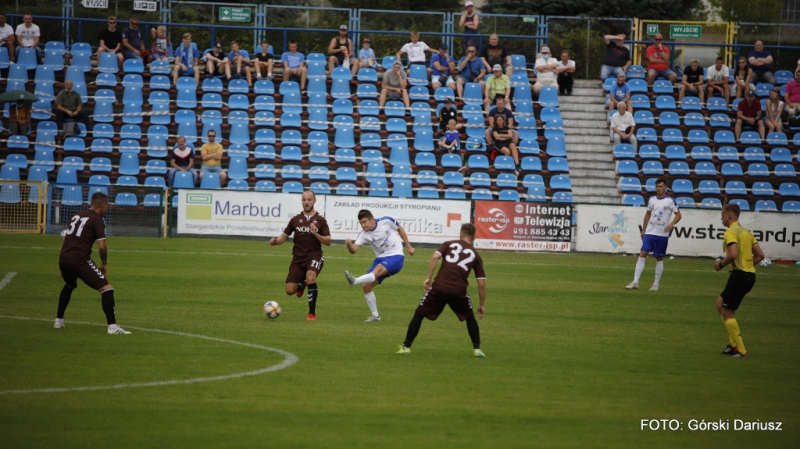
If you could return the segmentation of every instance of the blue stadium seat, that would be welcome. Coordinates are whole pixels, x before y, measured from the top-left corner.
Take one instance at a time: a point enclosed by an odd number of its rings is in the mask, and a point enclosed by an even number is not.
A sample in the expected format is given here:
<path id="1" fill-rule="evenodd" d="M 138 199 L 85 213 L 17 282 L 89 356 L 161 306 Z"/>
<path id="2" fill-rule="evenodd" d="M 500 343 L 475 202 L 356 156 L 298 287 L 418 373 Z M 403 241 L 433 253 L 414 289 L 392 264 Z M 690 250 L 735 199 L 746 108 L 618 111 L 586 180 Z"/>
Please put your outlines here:
<path id="1" fill-rule="evenodd" d="M 659 114 L 659 124 L 662 126 L 680 126 L 679 115 L 675 112 L 670 111 L 666 111 Z"/>
<path id="2" fill-rule="evenodd" d="M 483 93 L 481 89 L 480 84 L 476 83 L 466 83 L 465 86 L 463 96 L 463 100 L 465 104 L 483 106 Z"/>
<path id="3" fill-rule="evenodd" d="M 774 166 L 774 172 L 775 176 L 780 177 L 796 178 L 797 174 L 795 169 L 793 165 L 789 163 L 781 163 Z"/>
<path id="4" fill-rule="evenodd" d="M 694 144 L 705 144 L 709 143 L 709 139 L 708 135 L 706 131 L 701 129 L 694 129 L 689 131 L 687 138 L 688 142 Z"/>
<path id="5" fill-rule="evenodd" d="M 562 157 L 567 157 L 566 150 L 565 141 L 563 136 L 556 135 L 548 139 L 546 151 L 549 156 Z"/>
<path id="6" fill-rule="evenodd" d="M 766 164 L 762 163 L 750 163 L 745 174 L 751 177 L 769 177 L 770 173 L 769 168 Z"/>
<path id="7" fill-rule="evenodd" d="M 654 120 L 654 116 L 652 112 L 648 110 L 639 110 L 634 113 L 634 120 L 637 125 L 638 126 L 651 125 L 655 124 Z M 665 112 L 661 115 L 666 114 Z"/>
<path id="8" fill-rule="evenodd" d="M 530 185 L 528 189 L 526 196 L 526 201 L 531 202 L 546 202 L 547 200 L 545 187 L 542 185 Z"/>
<path id="9" fill-rule="evenodd" d="M 513 92 L 514 102 L 521 101 L 532 101 L 532 90 L 530 85 L 524 84 L 516 87 Z M 541 105 L 544 107 L 558 107 L 557 95 L 555 99 L 553 99 L 551 94 L 547 94 L 545 102 Z M 545 87 L 550 87 L 555 88 L 551 86 L 545 86 L 542 88 L 542 92 L 545 91 Z M 540 93 L 540 99 L 541 97 L 541 91 Z M 540 101 L 541 104 L 541 98 Z"/>
<path id="10" fill-rule="evenodd" d="M 708 161 L 712 160 L 713 158 L 711 150 L 709 146 L 694 146 L 691 151 L 690 155 L 693 160 L 697 161 L 701 160 Z"/>
<path id="11" fill-rule="evenodd" d="M 740 143 L 747 145 L 761 145 L 761 137 L 757 132 L 753 131 L 743 131 L 740 135 Z"/>
<path id="12" fill-rule="evenodd" d="M 299 147 L 291 145 L 284 145 L 281 150 L 281 155 L 280 153 L 281 160 L 285 162 L 288 161 L 298 162 L 302 161 L 303 157 L 302 151 Z"/>
<path id="13" fill-rule="evenodd" d="M 725 185 L 725 195 L 743 196 L 747 196 L 747 190 L 744 182 L 736 180 L 727 181 Z"/>
<path id="14" fill-rule="evenodd" d="M 785 201 L 782 206 L 781 211 L 783 212 L 800 213 L 800 201 Z"/>
<path id="15" fill-rule="evenodd" d="M 681 104 L 681 109 L 685 111 L 702 111 L 702 104 L 699 98 L 694 96 L 685 96 Z"/>
<path id="16" fill-rule="evenodd" d="M 750 162 L 762 162 L 766 161 L 766 157 L 763 149 L 759 147 L 747 147 L 744 152 L 744 160 Z"/>
<path id="17" fill-rule="evenodd" d="M 779 210 L 773 200 L 759 200 L 755 202 L 754 209 L 755 212 L 775 212 Z"/>
<path id="18" fill-rule="evenodd" d="M 381 131 L 381 125 L 380 121 L 378 117 L 370 116 L 365 116 L 367 117 L 362 117 L 359 126 L 362 132 L 377 132 Z M 380 147 L 380 142 L 378 142 L 377 147 Z"/>
<path id="19" fill-rule="evenodd" d="M 773 148 L 770 152 L 770 160 L 774 163 L 792 163 L 792 156 L 790 151 L 786 148 Z"/>
<path id="20" fill-rule="evenodd" d="M 634 175 L 634 176 L 639 174 L 639 170 L 638 163 L 633 160 L 621 160 L 617 162 L 617 173 L 621 175 Z"/>
<path id="21" fill-rule="evenodd" d="M 739 206 L 741 211 L 751 211 L 750 206 L 748 201 L 743 199 L 730 199 L 729 202 L 731 204 L 735 204 Z"/>
<path id="22" fill-rule="evenodd" d="M 688 127 L 702 127 L 706 126 L 705 119 L 702 114 L 696 112 L 693 112 L 685 114 L 684 119 L 684 125 Z"/>
<path id="23" fill-rule="evenodd" d="M 556 108 L 559 107 L 558 94 L 558 89 L 553 86 L 543 86 L 540 91 L 539 98 L 539 102 L 542 107 L 552 107 Z M 526 86 L 521 86 L 515 90 L 514 97 L 517 98 L 517 93 L 520 91 L 524 91 Z M 521 98 L 522 100 L 527 99 L 525 98 Z"/>
<path id="24" fill-rule="evenodd" d="M 646 80 L 636 78 L 638 79 L 632 79 L 627 82 L 628 87 L 630 92 L 635 93 L 648 93 L 648 86 Z"/>
<path id="25" fill-rule="evenodd" d="M 627 194 L 623 195 L 622 204 L 624 205 L 637 207 L 641 207 L 645 205 L 644 199 L 641 195 L 635 194 Z"/>
<path id="26" fill-rule="evenodd" d="M 673 85 L 670 81 L 661 79 L 654 81 L 653 87 L 653 92 L 656 94 L 663 95 L 661 94 L 671 95 L 674 93 L 674 89 Z"/>
<path id="27" fill-rule="evenodd" d="M 698 189 L 698 193 L 705 195 L 720 195 L 720 187 L 716 180 L 704 180 L 699 182 Z"/>
<path id="28" fill-rule="evenodd" d="M 788 139 L 785 133 L 781 132 L 772 132 L 767 134 L 766 138 L 767 144 L 771 145 L 780 146 L 788 146 Z"/>
<path id="29" fill-rule="evenodd" d="M 656 109 L 661 110 L 673 110 L 677 109 L 674 97 L 667 95 L 660 95 L 656 98 L 655 105 Z M 686 100 L 684 97 L 684 101 Z"/>
<path id="30" fill-rule="evenodd" d="M 258 164 L 253 171 L 254 175 L 258 179 L 275 179 L 276 175 L 275 167 L 270 164 Z M 256 190 L 258 190 L 258 182 L 256 185 Z"/>
<path id="31" fill-rule="evenodd" d="M 466 194 L 463 188 L 455 187 L 449 187 L 445 192 L 444 197 L 445 199 L 460 200 L 466 200 Z"/>
<path id="32" fill-rule="evenodd" d="M 769 196 L 769 197 L 773 196 L 775 192 L 770 182 L 756 182 L 752 184 L 751 190 L 752 194 L 756 196 Z"/>
<path id="33" fill-rule="evenodd" d="M 341 148 L 351 148 L 355 147 L 353 118 L 350 116 L 343 115 L 341 116 L 336 116 L 334 120 L 335 135 L 334 142 L 334 146 Z"/>
<path id="34" fill-rule="evenodd" d="M 200 183 L 200 189 L 221 189 L 221 183 L 220 179 L 219 174 L 215 173 L 203 173 Z"/>
<path id="35" fill-rule="evenodd" d="M 649 176 L 661 176 L 664 174 L 663 167 L 660 161 L 645 161 L 642 166 L 642 174 Z"/>
<path id="36" fill-rule="evenodd" d="M 515 166 L 515 162 L 511 156 L 497 156 L 494 161 L 494 169 L 501 171 L 514 171 L 516 167 Z"/>
<path id="37" fill-rule="evenodd" d="M 728 162 L 722 164 L 720 168 L 720 173 L 725 177 L 742 177 L 743 173 L 741 165 L 737 163 L 733 162 Z"/>
<path id="38" fill-rule="evenodd" d="M 550 178 L 550 188 L 554 190 L 572 190 L 570 177 L 567 175 L 558 175 Z"/>
<path id="39" fill-rule="evenodd" d="M 636 128 L 636 135 L 639 142 L 654 142 L 658 141 L 655 130 L 651 128 Z"/>
<path id="40" fill-rule="evenodd" d="M 435 171 L 429 170 L 418 170 L 416 180 L 418 184 L 423 185 L 437 185 L 439 179 Z"/>
<path id="41" fill-rule="evenodd" d="M 409 67 L 408 83 L 413 86 L 427 86 L 429 82 L 426 66 L 415 64 Z"/>
<path id="42" fill-rule="evenodd" d="M 461 159 L 460 155 L 451 153 L 449 154 L 443 154 L 440 161 L 440 165 L 444 168 L 454 168 L 458 169 L 462 167 L 463 163 L 462 159 Z"/>
<path id="43" fill-rule="evenodd" d="M 718 144 L 735 144 L 735 138 L 734 133 L 728 130 L 720 130 L 715 132 L 714 137 L 714 142 Z"/>
<path id="44" fill-rule="evenodd" d="M 552 157 L 548 159 L 547 170 L 551 173 L 568 173 L 569 171 L 567 160 L 566 158 L 558 157 Z"/>
<path id="45" fill-rule="evenodd" d="M 664 155 L 666 159 L 671 160 L 675 160 L 686 161 L 686 153 L 685 148 L 681 145 L 670 145 L 666 147 Z"/>
<path id="46" fill-rule="evenodd" d="M 248 94 L 250 89 L 249 85 L 247 84 L 246 80 L 242 79 L 233 79 L 229 81 L 227 89 L 229 93 L 234 94 Z"/>
<path id="47" fill-rule="evenodd" d="M 253 90 L 255 94 L 260 95 L 274 95 L 275 91 L 274 85 L 271 80 L 261 79 L 263 80 L 256 81 L 253 86 Z"/>
<path id="48" fill-rule="evenodd" d="M 668 169 L 668 173 L 672 176 L 690 176 L 691 174 L 689 166 L 686 162 L 682 161 L 674 161 L 669 164 Z"/>
<path id="49" fill-rule="evenodd" d="M 693 185 L 691 181 L 687 179 L 674 179 L 672 183 L 671 189 L 673 193 L 678 194 L 694 194 L 694 189 Z"/>
<path id="50" fill-rule="evenodd" d="M 503 201 L 508 201 L 519 202 L 520 198 L 519 193 L 515 190 L 510 190 L 501 190 L 498 196 L 498 200 Z"/>
<path id="51" fill-rule="evenodd" d="M 728 110 L 728 106 L 724 98 L 716 97 L 712 97 L 707 100 L 706 108 L 710 111 L 721 111 L 725 112 Z"/>
<path id="52" fill-rule="evenodd" d="M 217 78 L 211 78 L 206 78 L 203 82 L 201 86 L 201 90 L 205 93 L 223 93 L 223 84 L 221 80 Z"/>
<path id="53" fill-rule="evenodd" d="M 186 108 L 190 109 L 197 107 L 197 96 L 196 92 L 197 88 L 196 81 L 191 77 L 180 77 L 177 81 L 176 88 L 177 92 L 176 105 L 180 108 Z"/>
<path id="54" fill-rule="evenodd" d="M 716 168 L 714 164 L 710 162 L 698 162 L 695 166 L 694 170 L 696 176 L 715 176 L 718 174 Z"/>
<path id="55" fill-rule="evenodd" d="M 675 200 L 679 208 L 692 208 L 692 209 L 696 207 L 696 203 L 692 197 L 684 196 L 680 196 L 676 198 L 675 199 Z"/>
<path id="56" fill-rule="evenodd" d="M 621 143 L 616 145 L 614 149 L 614 158 L 619 159 L 632 159 L 636 157 L 636 153 L 633 145 Z"/>
<path id="57" fill-rule="evenodd" d="M 668 128 L 663 130 L 662 134 L 662 138 L 663 142 L 668 143 L 683 143 L 683 137 L 682 133 L 680 129 Z"/>
<path id="58" fill-rule="evenodd" d="M 304 190 L 302 183 L 295 181 L 287 181 L 289 182 L 284 182 L 281 188 L 281 193 L 302 193 Z"/>
<path id="59" fill-rule="evenodd" d="M 791 71 L 787 70 L 777 70 L 774 74 L 775 79 L 777 85 L 784 85 L 788 83 L 794 79 L 794 76 Z M 783 95 L 780 96 L 783 97 Z"/>
<path id="60" fill-rule="evenodd" d="M 112 166 L 111 162 L 109 158 L 101 157 L 94 157 L 90 162 L 89 168 L 91 172 L 96 173 L 108 173 L 112 171 Z"/>
<path id="61" fill-rule="evenodd" d="M 509 188 L 516 189 L 517 185 L 517 179 L 515 175 L 511 173 L 501 173 L 497 175 L 495 182 L 497 188 Z"/>
<path id="62" fill-rule="evenodd" d="M 471 187 L 491 187 L 491 180 L 490 176 L 486 173 L 482 172 L 473 172 L 470 176 L 468 180 Z"/>

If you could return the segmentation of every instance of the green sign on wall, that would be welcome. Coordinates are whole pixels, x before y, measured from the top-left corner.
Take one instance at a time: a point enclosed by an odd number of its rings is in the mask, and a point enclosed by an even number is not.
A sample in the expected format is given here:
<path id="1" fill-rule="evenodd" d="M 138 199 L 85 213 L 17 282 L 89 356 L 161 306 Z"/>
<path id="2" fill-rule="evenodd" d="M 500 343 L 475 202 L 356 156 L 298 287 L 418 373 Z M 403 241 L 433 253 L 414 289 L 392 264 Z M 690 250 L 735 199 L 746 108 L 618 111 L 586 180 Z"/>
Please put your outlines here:
<path id="1" fill-rule="evenodd" d="M 655 35 L 659 33 L 659 28 L 658 24 L 648 24 L 646 28 L 646 34 L 649 35 Z"/>
<path id="2" fill-rule="evenodd" d="M 224 22 L 251 22 L 251 8 L 219 7 L 219 21 Z"/>
<path id="3" fill-rule="evenodd" d="M 702 29 L 701 25 L 670 25 L 670 39 L 700 39 L 702 34 Z"/>

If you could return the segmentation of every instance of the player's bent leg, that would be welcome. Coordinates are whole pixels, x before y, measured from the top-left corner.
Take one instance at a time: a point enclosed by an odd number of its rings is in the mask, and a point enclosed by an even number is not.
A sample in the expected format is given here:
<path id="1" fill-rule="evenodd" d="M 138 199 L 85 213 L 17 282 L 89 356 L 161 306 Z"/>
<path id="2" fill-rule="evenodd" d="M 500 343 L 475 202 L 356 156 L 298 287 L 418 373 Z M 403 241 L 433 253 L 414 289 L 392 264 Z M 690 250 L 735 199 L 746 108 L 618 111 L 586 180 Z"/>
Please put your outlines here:
<path id="1" fill-rule="evenodd" d="M 309 311 L 307 319 L 311 321 L 316 320 L 316 304 L 318 296 L 318 287 L 316 283 L 317 274 L 314 270 L 309 270 L 306 275 L 307 297 L 308 299 Z"/>
<path id="2" fill-rule="evenodd" d="M 296 294 L 299 288 L 300 283 L 286 283 L 286 289 L 285 291 L 287 296 L 294 295 Z"/>

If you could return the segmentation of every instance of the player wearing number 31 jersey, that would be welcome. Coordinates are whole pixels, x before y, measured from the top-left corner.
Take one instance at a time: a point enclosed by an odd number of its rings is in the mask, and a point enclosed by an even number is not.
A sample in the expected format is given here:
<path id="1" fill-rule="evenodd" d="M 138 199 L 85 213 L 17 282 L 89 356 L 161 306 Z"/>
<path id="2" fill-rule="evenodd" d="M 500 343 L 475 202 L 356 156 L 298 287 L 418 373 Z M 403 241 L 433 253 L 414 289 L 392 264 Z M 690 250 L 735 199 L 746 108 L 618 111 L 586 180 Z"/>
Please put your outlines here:
<path id="1" fill-rule="evenodd" d="M 106 316 L 108 325 L 107 334 L 131 334 L 116 325 L 114 290 L 106 278 L 107 266 L 106 225 L 103 217 L 108 209 L 108 196 L 101 192 L 97 192 L 92 195 L 90 209 L 80 212 L 72 217 L 69 227 L 62 233 L 64 240 L 59 259 L 59 268 L 65 284 L 60 294 L 57 315 L 54 325 L 56 329 L 65 328 L 64 315 L 71 298 L 72 291 L 78 286 L 77 279 L 81 279 L 85 284 L 101 293 L 102 308 Z M 91 259 L 92 247 L 97 240 L 100 258 L 102 263 L 99 269 Z"/>
<path id="2" fill-rule="evenodd" d="M 445 242 L 435 251 L 429 263 L 428 274 L 423 284 L 426 292 L 422 298 L 409 325 L 405 342 L 396 353 L 409 354 L 414 340 L 418 334 L 424 317 L 435 321 L 447 304 L 461 321 L 467 321 L 467 329 L 473 344 L 475 357 L 486 357 L 481 349 L 479 327 L 474 315 L 471 299 L 467 291 L 469 274 L 473 269 L 477 280 L 480 303 L 478 310 L 479 319 L 484 317 L 486 295 L 485 282 L 486 278 L 482 260 L 472 244 L 475 234 L 475 225 L 466 222 L 460 229 L 460 239 Z M 433 273 L 440 259 L 444 259 L 435 280 L 431 283 Z"/>

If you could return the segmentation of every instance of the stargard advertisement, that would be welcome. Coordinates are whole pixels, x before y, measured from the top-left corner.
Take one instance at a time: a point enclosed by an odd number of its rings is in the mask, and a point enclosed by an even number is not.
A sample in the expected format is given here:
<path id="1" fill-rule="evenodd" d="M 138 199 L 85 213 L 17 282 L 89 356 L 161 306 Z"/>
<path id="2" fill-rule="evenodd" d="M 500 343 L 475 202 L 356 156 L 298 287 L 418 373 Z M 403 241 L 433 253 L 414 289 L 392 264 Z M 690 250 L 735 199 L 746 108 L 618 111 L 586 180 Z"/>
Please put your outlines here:
<path id="1" fill-rule="evenodd" d="M 475 204 L 476 248 L 518 251 L 570 251 L 572 205 L 557 205 L 546 203 L 515 203 L 500 201 L 477 201 Z"/>

